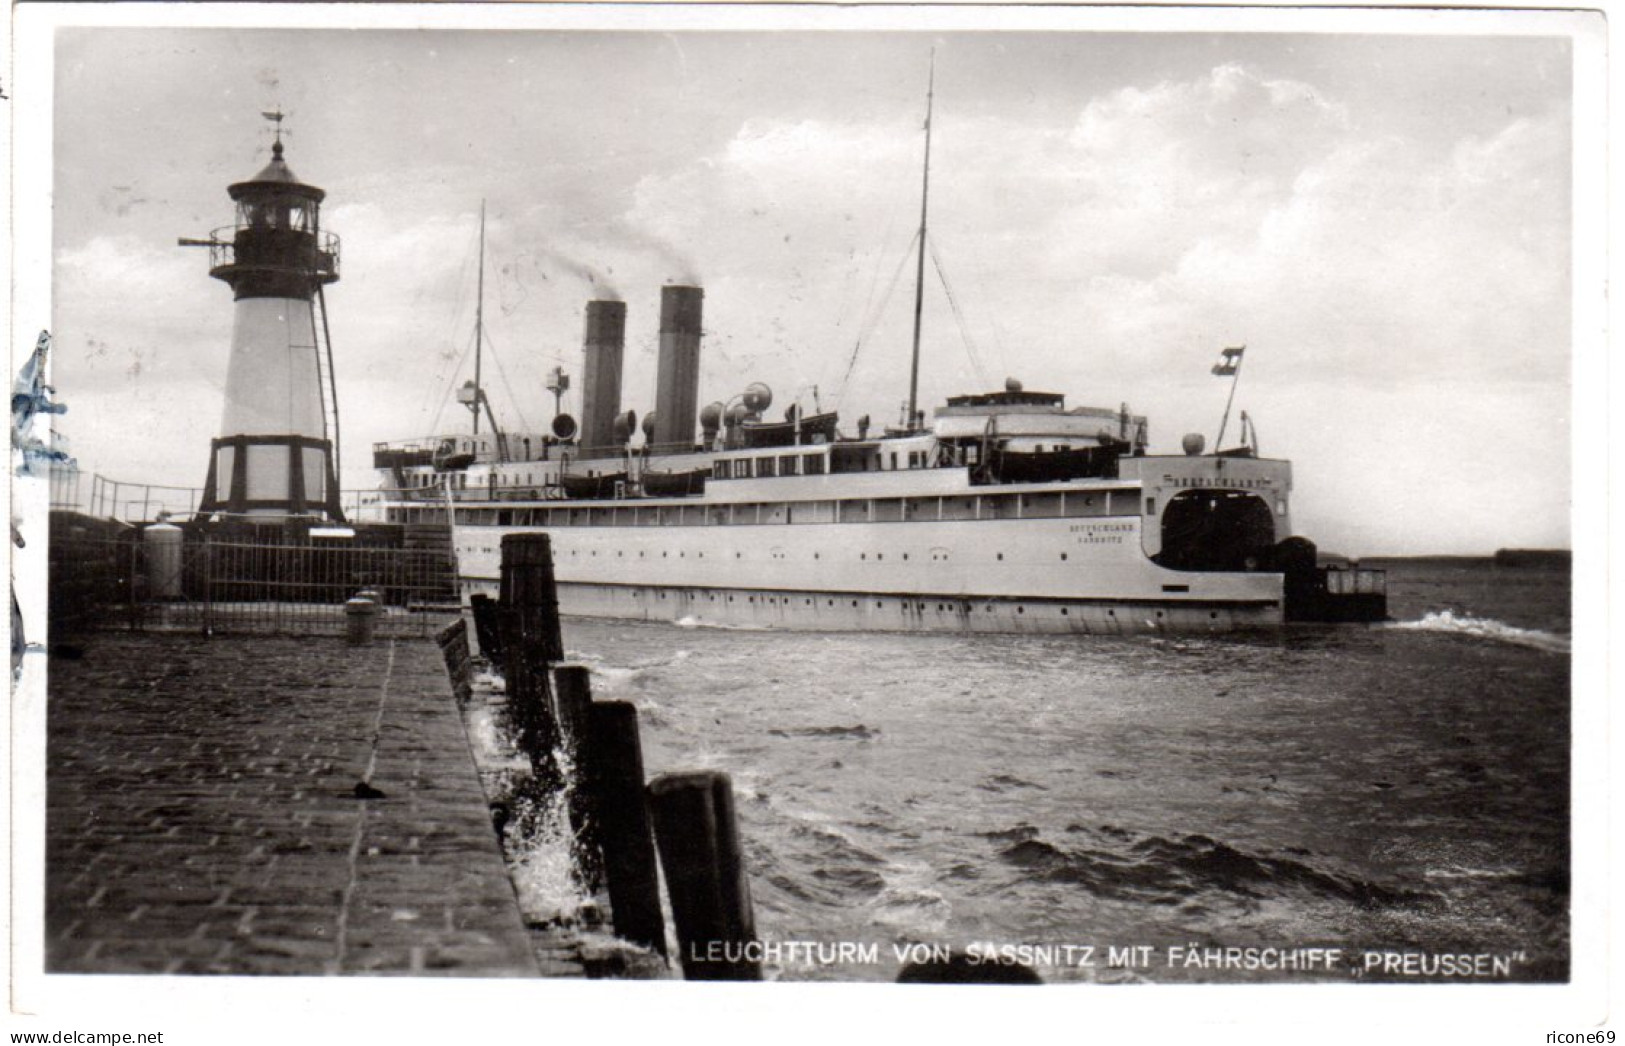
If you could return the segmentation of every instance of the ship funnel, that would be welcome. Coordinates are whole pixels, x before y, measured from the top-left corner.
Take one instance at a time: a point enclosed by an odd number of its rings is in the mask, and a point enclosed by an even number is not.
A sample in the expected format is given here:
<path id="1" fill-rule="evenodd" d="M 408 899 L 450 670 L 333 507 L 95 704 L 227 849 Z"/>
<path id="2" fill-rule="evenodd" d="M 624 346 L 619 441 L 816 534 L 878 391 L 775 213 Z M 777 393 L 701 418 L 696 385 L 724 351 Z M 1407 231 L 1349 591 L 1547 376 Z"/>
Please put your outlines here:
<path id="1" fill-rule="evenodd" d="M 656 453 L 693 450 L 698 399 L 699 360 L 702 315 L 703 289 L 691 286 L 666 286 L 662 288 L 656 399 L 657 430 L 652 441 Z"/>
<path id="2" fill-rule="evenodd" d="M 620 411 L 626 305 L 621 301 L 595 300 L 587 303 L 584 345 L 583 416 L 580 439 L 582 457 L 605 456 L 614 453 L 617 442 L 614 431 L 615 420 Z"/>

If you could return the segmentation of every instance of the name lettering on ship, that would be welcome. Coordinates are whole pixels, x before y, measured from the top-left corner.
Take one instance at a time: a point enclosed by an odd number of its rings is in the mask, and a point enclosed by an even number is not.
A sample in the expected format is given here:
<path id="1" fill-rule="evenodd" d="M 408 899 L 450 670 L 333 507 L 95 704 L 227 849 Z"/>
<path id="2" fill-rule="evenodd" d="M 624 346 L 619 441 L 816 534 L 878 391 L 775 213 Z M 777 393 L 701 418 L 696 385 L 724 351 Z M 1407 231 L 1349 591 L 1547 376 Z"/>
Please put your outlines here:
<path id="1" fill-rule="evenodd" d="M 1176 477 L 1165 473 L 1162 484 L 1166 487 L 1189 488 L 1242 489 L 1256 489 L 1273 488 L 1275 481 L 1269 478 L 1260 478 L 1244 479 L 1221 477 Z"/>
<path id="2" fill-rule="evenodd" d="M 1073 524 L 1068 527 L 1070 534 L 1078 535 L 1076 543 L 1102 543 L 1123 544 L 1125 535 L 1133 533 L 1136 529 L 1136 525 L 1131 523 L 1097 523 L 1095 524 Z"/>

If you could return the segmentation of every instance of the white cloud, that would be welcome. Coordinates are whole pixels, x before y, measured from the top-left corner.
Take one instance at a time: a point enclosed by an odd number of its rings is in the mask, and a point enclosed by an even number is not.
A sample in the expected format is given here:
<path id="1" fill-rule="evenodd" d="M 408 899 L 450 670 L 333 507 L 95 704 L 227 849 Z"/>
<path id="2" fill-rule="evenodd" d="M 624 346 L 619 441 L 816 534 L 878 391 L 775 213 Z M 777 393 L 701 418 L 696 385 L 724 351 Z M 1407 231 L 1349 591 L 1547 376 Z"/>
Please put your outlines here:
<path id="1" fill-rule="evenodd" d="M 1514 402 L 1548 434 L 1566 439 L 1569 280 L 1566 112 L 1474 110 L 1473 131 L 1423 134 L 1300 64 L 1292 77 L 1260 64 L 1226 63 L 1037 106 L 938 107 L 933 138 L 932 235 L 977 348 L 974 366 L 930 272 L 921 399 L 928 404 L 1010 374 L 1088 404 L 1130 403 L 1152 415 L 1154 439 L 1171 448 L 1184 430 L 1215 427 L 1223 391 L 1206 370 L 1220 344 L 1250 344 L 1242 393 L 1278 452 L 1298 458 L 1301 474 L 1338 474 L 1394 432 L 1464 454 L 1505 441 Z M 577 370 L 584 300 L 614 291 L 629 303 L 626 406 L 651 406 L 659 285 L 697 277 L 708 293 L 701 397 L 728 396 L 746 380 L 767 380 L 781 395 L 818 383 L 826 406 L 845 383 L 841 412 L 890 420 L 906 391 L 913 266 L 903 260 L 919 214 L 920 115 L 879 115 L 876 107 L 758 106 L 707 96 L 702 131 L 661 126 L 619 101 L 613 120 L 573 119 L 563 139 L 531 132 L 484 153 L 435 153 L 403 163 L 389 136 L 361 141 L 354 152 L 311 151 L 337 170 L 323 224 L 344 237 L 344 279 L 329 293 L 350 463 L 363 461 L 365 443 L 468 420 L 440 403 L 473 332 L 475 221 L 481 195 L 489 200 L 486 321 L 507 377 L 491 389 L 500 413 L 543 425 L 550 407 L 541 376 L 558 360 Z M 229 341 L 229 293 L 207 283 L 202 258 L 161 241 L 99 233 L 57 256 L 62 380 L 99 389 L 172 377 L 219 384 Z M 1361 515 L 1342 485 L 1317 492 L 1330 522 Z M 1509 464 L 1515 489 L 1541 490 L 1522 462 Z M 1421 415 L 1436 418 L 1449 439 L 1408 424 Z M 845 381 L 858 335 L 867 343 Z M 875 311 L 896 275 L 889 311 Z"/>
<path id="2" fill-rule="evenodd" d="M 1506 440 L 1509 402 L 1546 421 L 1539 442 L 1551 456 L 1566 438 L 1568 322 L 1566 134 L 1561 117 L 1511 119 L 1494 133 L 1442 143 L 1354 133 L 1346 108 L 1311 85 L 1225 64 L 1200 77 L 1120 90 L 1085 104 L 1071 127 L 938 117 L 933 212 L 937 243 L 964 251 L 948 260 L 982 346 L 984 378 L 995 356 L 1033 383 L 1111 405 L 1126 397 L 1153 411 L 1154 431 L 1170 445 L 1184 429 L 1209 425 L 1210 358 L 1221 344 L 1251 344 L 1247 394 L 1268 426 L 1273 402 L 1298 425 L 1299 444 L 1272 447 L 1331 473 L 1368 457 L 1372 438 L 1428 439 L 1409 420 L 1434 416 L 1450 435 L 1436 444 L 1454 454 Z M 731 142 L 673 175 L 644 179 L 633 219 L 696 246 L 711 293 L 709 326 L 769 350 L 758 363 L 790 380 L 838 381 L 871 284 L 885 282 L 915 218 L 920 134 L 904 125 L 754 119 Z M 889 416 L 906 383 L 906 315 L 882 325 L 845 409 Z M 927 402 L 963 389 L 969 369 L 944 309 L 935 304 L 928 331 Z M 1499 466 L 1512 491 L 1528 490 L 1551 536 L 1550 499 L 1525 471 L 1550 469 L 1550 460 Z M 1356 502 L 1331 490 L 1323 522 L 1360 516 Z M 1308 386 L 1321 393 L 1313 409 L 1298 410 L 1293 392 Z M 1379 420 L 1363 405 L 1380 391 L 1389 416 Z M 906 284 L 893 303 L 905 314 Z"/>
<path id="3" fill-rule="evenodd" d="M 125 235 L 98 236 L 79 247 L 58 251 L 54 272 L 57 356 L 56 382 L 66 396 L 88 389 L 162 390 L 167 382 L 190 378 L 218 386 L 223 382 L 230 323 L 223 304 L 231 299 L 224 285 L 208 286 L 206 254 Z M 177 294 L 176 288 L 191 285 L 196 296 Z"/>

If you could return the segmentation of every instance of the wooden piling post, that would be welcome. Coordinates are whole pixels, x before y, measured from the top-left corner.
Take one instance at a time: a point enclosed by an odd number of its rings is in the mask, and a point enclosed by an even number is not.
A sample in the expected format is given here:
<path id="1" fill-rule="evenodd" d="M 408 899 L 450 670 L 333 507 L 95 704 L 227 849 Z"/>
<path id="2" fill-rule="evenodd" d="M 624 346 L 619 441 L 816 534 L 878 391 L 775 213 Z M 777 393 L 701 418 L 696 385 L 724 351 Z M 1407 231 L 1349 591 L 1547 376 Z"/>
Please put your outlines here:
<path id="1" fill-rule="evenodd" d="M 588 786 L 595 796 L 605 876 L 615 932 L 620 937 L 667 954 L 664 919 L 659 900 L 658 872 L 644 783 L 644 773 L 636 708 L 630 702 L 606 701 L 590 705 L 586 760 Z"/>
<path id="2" fill-rule="evenodd" d="M 559 787 L 560 779 L 554 751 L 558 738 L 548 666 L 563 656 L 549 537 L 544 534 L 511 534 L 503 536 L 500 587 L 502 597 L 497 616 L 498 642 L 503 651 L 503 665 L 510 715 L 519 734 L 521 746 L 531 761 L 536 782 L 544 791 Z"/>
<path id="3" fill-rule="evenodd" d="M 751 956 L 756 938 L 749 884 L 744 869 L 730 778 L 720 771 L 698 771 L 658 776 L 648 787 L 661 863 L 664 870 L 676 925 L 685 980 L 761 980 L 760 962 Z"/>
<path id="4" fill-rule="evenodd" d="M 588 785 L 590 710 L 592 705 L 590 671 L 586 665 L 559 665 L 554 668 L 554 703 L 559 731 L 560 745 L 569 772 L 566 776 L 567 802 L 570 823 L 575 840 L 575 863 L 586 889 L 594 891 L 603 886 L 604 876 L 600 830 L 600 815 L 593 790 Z"/>
<path id="5" fill-rule="evenodd" d="M 548 793 L 561 783 L 555 752 L 558 736 L 547 664 L 539 658 L 537 649 L 523 644 L 519 615 L 510 608 L 502 607 L 499 612 L 499 624 L 507 656 L 503 674 L 508 715 L 520 750 L 530 761 L 535 781 Z"/>
<path id="6" fill-rule="evenodd" d="M 555 575 L 549 534 L 541 533 L 504 534 L 501 541 L 500 599 L 504 606 L 516 609 L 522 617 L 521 629 L 526 643 L 539 643 L 542 659 L 550 663 L 562 661 L 564 654 L 559 618 Z"/>
<path id="7" fill-rule="evenodd" d="M 470 607 L 475 629 L 475 634 L 481 655 L 493 666 L 499 670 L 502 666 L 502 645 L 497 613 L 498 609 L 498 602 L 487 595 L 475 593 L 470 596 Z"/>

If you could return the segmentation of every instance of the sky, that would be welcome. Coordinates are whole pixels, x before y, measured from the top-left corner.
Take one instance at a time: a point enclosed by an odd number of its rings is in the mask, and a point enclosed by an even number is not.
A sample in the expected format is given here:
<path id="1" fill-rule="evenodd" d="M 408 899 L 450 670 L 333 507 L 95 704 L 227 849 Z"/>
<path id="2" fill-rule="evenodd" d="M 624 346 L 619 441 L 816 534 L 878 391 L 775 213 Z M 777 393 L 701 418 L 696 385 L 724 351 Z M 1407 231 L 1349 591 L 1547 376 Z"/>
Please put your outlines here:
<path id="1" fill-rule="evenodd" d="M 1176 453 L 1185 432 L 1216 436 L 1229 385 L 1209 372 L 1224 345 L 1248 346 L 1235 402 L 1254 419 L 1264 454 L 1294 461 L 1294 526 L 1326 550 L 1356 555 L 1490 552 L 1499 548 L 1570 545 L 1572 54 L 1565 37 L 1352 35 L 1343 33 L 496 31 L 62 28 L 55 44 L 53 271 L 56 386 L 70 411 L 58 421 L 83 469 L 123 480 L 200 486 L 221 415 L 233 307 L 227 286 L 207 276 L 207 253 L 175 245 L 231 222 L 227 184 L 251 177 L 270 157 L 269 108 L 284 110 L 288 164 L 327 193 L 322 225 L 342 237 L 342 280 L 327 291 L 343 427 L 344 487 L 371 488 L 370 444 L 468 428 L 451 390 L 471 375 L 480 203 L 486 206 L 486 385 L 503 427 L 544 429 L 552 414 L 545 373 L 561 364 L 580 386 L 584 303 L 595 296 L 628 302 L 625 407 L 652 409 L 660 286 L 695 281 L 706 290 L 700 402 L 725 399 L 762 380 L 778 399 L 889 422 L 906 398 L 927 80 L 935 63 L 928 270 L 920 382 L 922 405 L 1016 380 L 1081 404 L 1149 415 L 1152 452 Z"/>

